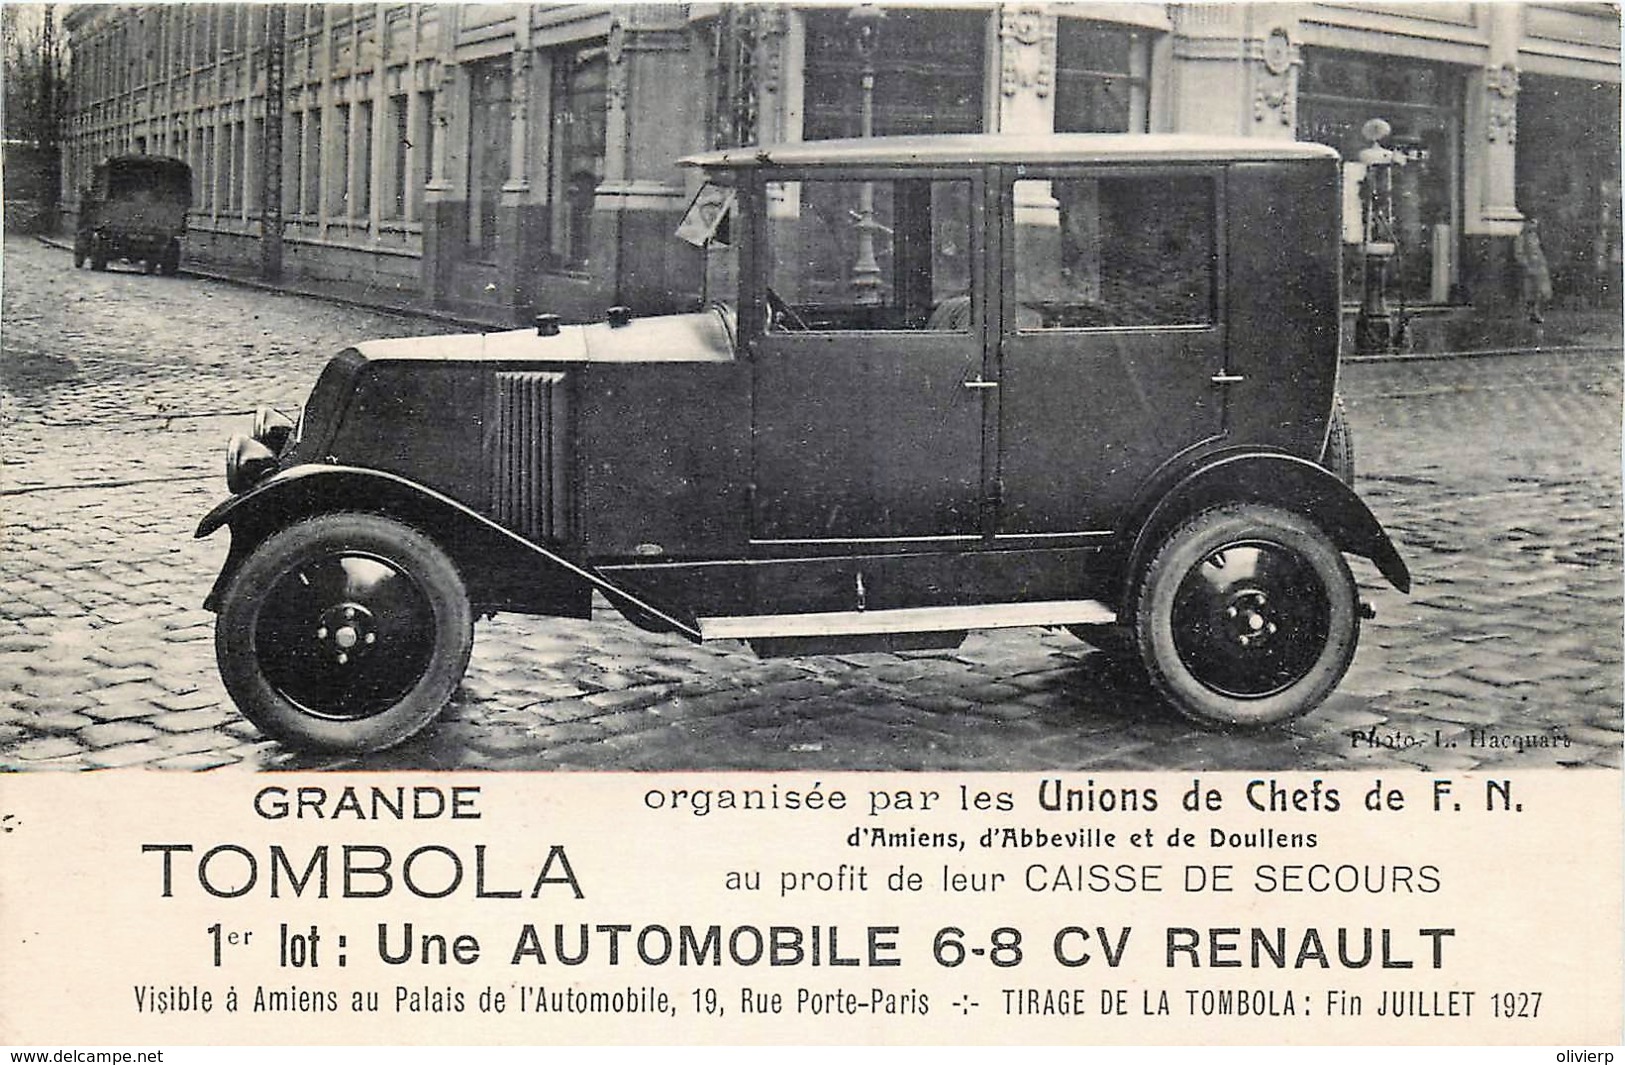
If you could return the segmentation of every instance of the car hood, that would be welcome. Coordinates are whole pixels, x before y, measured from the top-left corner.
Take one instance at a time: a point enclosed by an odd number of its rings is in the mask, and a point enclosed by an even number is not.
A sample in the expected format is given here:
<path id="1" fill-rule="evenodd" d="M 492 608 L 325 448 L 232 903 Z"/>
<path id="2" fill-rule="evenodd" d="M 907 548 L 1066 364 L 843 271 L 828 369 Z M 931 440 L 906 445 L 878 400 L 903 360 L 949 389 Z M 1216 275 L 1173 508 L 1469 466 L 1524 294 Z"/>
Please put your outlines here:
<path id="1" fill-rule="evenodd" d="M 367 341 L 352 348 L 369 361 L 416 360 L 572 362 L 715 362 L 732 360 L 734 353 L 735 317 L 730 309 L 719 305 L 694 313 L 634 319 L 621 327 L 602 323 L 561 327 L 556 336 L 540 336 L 534 328 L 500 332 L 418 337 Z"/>

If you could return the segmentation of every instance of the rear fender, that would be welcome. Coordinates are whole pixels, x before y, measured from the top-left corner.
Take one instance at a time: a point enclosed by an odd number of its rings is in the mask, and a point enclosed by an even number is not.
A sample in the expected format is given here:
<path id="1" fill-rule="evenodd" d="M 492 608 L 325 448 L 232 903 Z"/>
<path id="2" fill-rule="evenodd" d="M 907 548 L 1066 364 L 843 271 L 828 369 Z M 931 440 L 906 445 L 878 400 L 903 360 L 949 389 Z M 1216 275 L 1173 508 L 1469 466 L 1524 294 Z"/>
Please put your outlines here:
<path id="1" fill-rule="evenodd" d="M 1184 474 L 1158 500 L 1133 535 L 1128 561 L 1129 587 L 1125 589 L 1125 602 L 1133 595 L 1133 585 L 1166 535 L 1179 523 L 1196 513 L 1231 502 L 1253 502 L 1280 507 L 1302 514 L 1317 524 L 1342 551 L 1370 559 L 1385 578 L 1400 592 L 1409 593 L 1412 582 L 1408 569 L 1376 517 L 1353 490 L 1318 464 L 1283 453 L 1247 452 L 1222 455 Z"/>
<path id="2" fill-rule="evenodd" d="M 464 579 L 471 601 L 481 609 L 508 609 L 559 616 L 590 618 L 592 591 L 601 591 L 619 609 L 635 613 L 697 641 L 700 634 L 693 620 L 652 604 L 550 548 L 519 535 L 449 497 L 396 474 L 336 465 L 301 465 L 282 471 L 244 494 L 227 499 L 202 519 L 195 535 L 204 538 L 226 525 L 232 530 L 232 543 L 225 563 L 204 605 L 213 610 L 244 559 L 267 537 L 294 522 L 318 514 L 339 511 L 364 511 L 382 514 L 410 524 L 432 538 L 449 555 Z"/>

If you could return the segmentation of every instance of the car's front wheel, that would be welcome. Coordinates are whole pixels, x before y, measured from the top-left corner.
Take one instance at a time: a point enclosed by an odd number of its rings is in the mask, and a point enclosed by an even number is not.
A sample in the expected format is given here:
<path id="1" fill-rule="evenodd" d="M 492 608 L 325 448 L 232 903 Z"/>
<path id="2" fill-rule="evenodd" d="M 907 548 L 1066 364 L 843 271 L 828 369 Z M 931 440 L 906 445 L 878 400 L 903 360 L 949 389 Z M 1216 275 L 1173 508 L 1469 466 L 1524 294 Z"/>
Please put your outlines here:
<path id="1" fill-rule="evenodd" d="M 373 514 L 337 513 L 309 518 L 269 537 L 247 558 L 227 588 L 216 627 L 216 653 L 225 687 L 245 716 L 272 737 L 297 748 L 350 753 L 381 750 L 403 742 L 430 724 L 451 697 L 466 669 L 472 645 L 472 615 L 464 584 L 449 557 L 425 535 L 399 522 Z"/>
<path id="2" fill-rule="evenodd" d="M 1315 708 L 1332 692 L 1352 661 L 1358 637 L 1357 588 L 1341 552 L 1315 525 L 1299 515 L 1262 504 L 1239 503 L 1200 513 L 1175 530 L 1161 545 L 1139 586 L 1134 620 L 1137 643 L 1153 683 L 1179 712 L 1206 726 L 1222 728 L 1268 725 L 1297 717 Z"/>

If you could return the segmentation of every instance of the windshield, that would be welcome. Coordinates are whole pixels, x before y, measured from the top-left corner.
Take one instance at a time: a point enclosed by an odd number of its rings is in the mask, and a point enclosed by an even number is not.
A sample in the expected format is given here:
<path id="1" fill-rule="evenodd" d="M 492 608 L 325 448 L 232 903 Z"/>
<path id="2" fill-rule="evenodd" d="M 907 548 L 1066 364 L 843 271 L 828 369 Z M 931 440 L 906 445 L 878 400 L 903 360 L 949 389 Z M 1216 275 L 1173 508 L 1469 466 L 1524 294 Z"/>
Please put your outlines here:
<path id="1" fill-rule="evenodd" d="M 700 297 L 702 306 L 716 300 L 732 300 L 737 290 L 738 268 L 738 253 L 733 237 L 734 232 L 733 217 L 736 206 L 736 193 L 732 187 L 706 181 L 696 193 L 676 231 L 677 238 L 700 249 L 703 255 L 702 286 Z"/>
<path id="2" fill-rule="evenodd" d="M 677 238 L 700 248 L 712 243 L 726 245 L 731 243 L 731 217 L 736 198 L 734 189 L 707 181 L 696 193 L 676 231 Z"/>

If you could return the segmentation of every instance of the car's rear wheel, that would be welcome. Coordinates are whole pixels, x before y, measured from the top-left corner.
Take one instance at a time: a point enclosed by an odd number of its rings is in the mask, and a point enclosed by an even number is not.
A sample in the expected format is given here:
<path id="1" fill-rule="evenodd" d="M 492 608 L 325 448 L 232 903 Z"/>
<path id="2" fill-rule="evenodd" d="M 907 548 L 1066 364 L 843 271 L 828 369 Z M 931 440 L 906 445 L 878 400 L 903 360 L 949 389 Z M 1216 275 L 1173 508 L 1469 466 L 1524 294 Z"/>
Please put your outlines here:
<path id="1" fill-rule="evenodd" d="M 1243 502 L 1200 513 L 1175 530 L 1161 545 L 1139 586 L 1134 619 L 1137 644 L 1153 683 L 1179 712 L 1207 727 L 1229 728 L 1273 724 L 1308 713 L 1331 693 L 1351 663 L 1358 637 L 1357 589 L 1341 552 L 1317 527 L 1301 516 L 1269 506 Z"/>
<path id="2" fill-rule="evenodd" d="M 337 513 L 310 518 L 269 537 L 246 559 L 225 593 L 216 628 L 217 659 L 226 688 L 245 716 L 269 735 L 296 748 L 359 754 L 400 744 L 427 726 L 450 699 L 466 668 L 472 645 L 472 617 L 465 587 L 453 563 L 439 547 L 417 530 L 377 514 Z"/>
<path id="3" fill-rule="evenodd" d="M 165 250 L 159 265 L 160 271 L 166 276 L 174 276 L 179 272 L 180 258 L 180 243 L 176 241 L 171 241 Z"/>
<path id="4" fill-rule="evenodd" d="M 100 238 L 92 237 L 88 255 L 90 261 L 91 269 L 95 271 L 105 271 L 108 264 L 108 255 L 104 245 Z"/>

